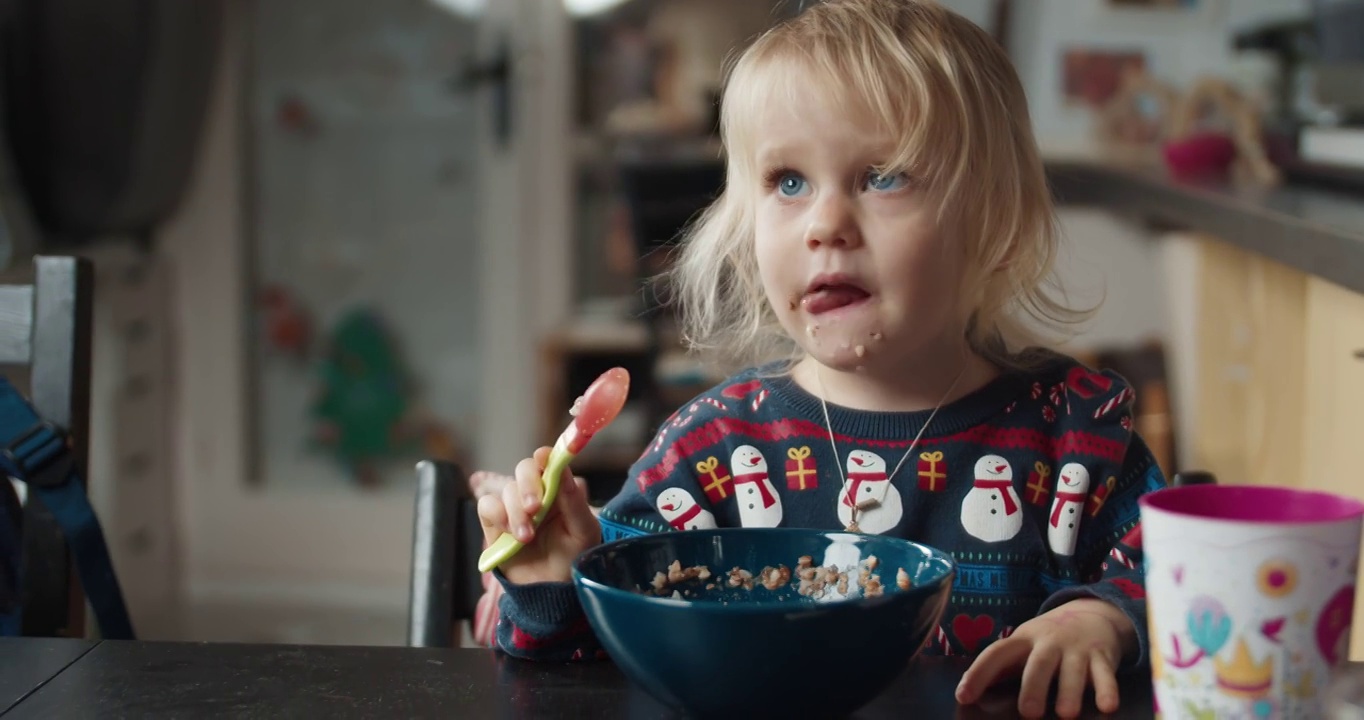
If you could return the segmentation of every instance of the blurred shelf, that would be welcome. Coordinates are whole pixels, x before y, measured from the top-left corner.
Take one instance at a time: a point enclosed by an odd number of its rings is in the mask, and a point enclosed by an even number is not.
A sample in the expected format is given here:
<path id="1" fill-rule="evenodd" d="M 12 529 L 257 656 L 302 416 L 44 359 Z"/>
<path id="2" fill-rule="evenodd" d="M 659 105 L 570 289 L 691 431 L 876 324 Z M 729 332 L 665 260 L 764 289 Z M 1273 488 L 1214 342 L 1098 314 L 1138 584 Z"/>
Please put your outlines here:
<path id="1" fill-rule="evenodd" d="M 1174 179 L 1160 162 L 1143 162 L 1059 154 L 1047 157 L 1047 172 L 1059 205 L 1100 207 L 1121 214 L 1134 214 L 1149 222 L 1170 228 L 1204 233 L 1288 266 L 1364 294 L 1364 200 L 1358 195 L 1289 182 L 1275 187 Z"/>

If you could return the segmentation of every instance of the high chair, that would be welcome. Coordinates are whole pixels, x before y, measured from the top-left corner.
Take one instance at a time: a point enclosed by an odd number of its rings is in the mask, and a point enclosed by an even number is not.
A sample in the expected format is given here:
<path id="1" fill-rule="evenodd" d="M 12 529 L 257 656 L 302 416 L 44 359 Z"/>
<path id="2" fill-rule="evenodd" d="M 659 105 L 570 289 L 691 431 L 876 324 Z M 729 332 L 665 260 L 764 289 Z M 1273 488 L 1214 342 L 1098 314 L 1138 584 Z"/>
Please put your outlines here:
<path id="1" fill-rule="evenodd" d="M 416 465 L 416 492 L 414 513 L 407 645 L 414 647 L 456 647 L 464 624 L 472 622 L 482 590 L 477 564 L 482 548 L 483 535 L 477 513 L 477 502 L 469 493 L 467 480 L 461 468 L 454 463 L 438 460 L 424 460 Z"/>
<path id="2" fill-rule="evenodd" d="M 18 567 L 20 635 L 47 637 L 84 637 L 87 597 L 104 638 L 129 639 L 133 634 L 102 531 L 86 496 L 84 478 L 88 458 L 92 343 L 93 266 L 87 258 L 36 256 L 32 284 L 0 286 L 0 365 L 7 366 L 0 392 L 0 468 L 20 481 L 0 495 L 0 513 L 14 510 L 6 505 L 22 497 L 20 562 Z M 13 620 L 12 609 L 0 608 L 0 615 Z M 15 538 L 1 538 L 0 551 Z"/>

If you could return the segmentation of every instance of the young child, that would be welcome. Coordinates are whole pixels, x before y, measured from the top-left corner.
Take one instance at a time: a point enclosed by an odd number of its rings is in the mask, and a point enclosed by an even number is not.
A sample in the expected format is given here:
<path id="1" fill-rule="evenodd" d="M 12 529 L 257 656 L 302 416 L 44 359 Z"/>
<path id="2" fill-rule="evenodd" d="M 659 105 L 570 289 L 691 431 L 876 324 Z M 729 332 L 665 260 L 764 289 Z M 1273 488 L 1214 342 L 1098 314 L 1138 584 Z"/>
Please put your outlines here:
<path id="1" fill-rule="evenodd" d="M 946 550 L 960 563 L 952 600 L 924 652 L 975 657 L 957 690 L 958 701 L 971 704 L 994 681 L 1021 672 L 1020 713 L 1041 716 L 1054 679 L 1058 715 L 1076 716 L 1087 684 L 1105 712 L 1118 708 L 1116 673 L 1146 664 L 1145 609 L 1136 499 L 1166 482 L 1148 450 L 1131 428 L 1132 391 L 1122 379 L 1031 345 L 1027 328 L 1079 318 L 1043 292 L 1056 244 L 1052 203 L 1031 130 L 1024 92 L 1007 56 L 980 28 L 933 3 L 918 0 L 827 0 L 762 35 L 736 60 L 721 104 L 728 186 L 685 238 L 674 276 L 691 345 L 749 365 L 684 407 L 660 428 L 618 495 L 594 518 L 582 488 L 567 478 L 548 521 L 534 533 L 527 520 L 538 509 L 546 447 L 516 466 L 514 482 L 480 500 L 479 513 L 490 540 L 508 528 L 528 546 L 495 574 L 504 589 L 496 645 L 514 656 L 545 659 L 593 658 L 599 649 L 569 583 L 572 558 L 600 542 L 638 534 L 721 526 L 850 529 L 907 538 Z"/>

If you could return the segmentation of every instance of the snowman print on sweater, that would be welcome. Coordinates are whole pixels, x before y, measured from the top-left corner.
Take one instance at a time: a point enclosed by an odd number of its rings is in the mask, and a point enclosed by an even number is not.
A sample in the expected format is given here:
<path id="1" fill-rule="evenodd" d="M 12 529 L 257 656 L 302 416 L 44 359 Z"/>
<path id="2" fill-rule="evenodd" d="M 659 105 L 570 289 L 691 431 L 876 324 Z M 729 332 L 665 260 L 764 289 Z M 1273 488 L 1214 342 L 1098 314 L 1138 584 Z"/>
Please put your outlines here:
<path id="1" fill-rule="evenodd" d="M 665 490 L 658 496 L 657 505 L 661 516 L 675 529 L 679 531 L 701 529 L 712 529 L 717 527 L 713 514 L 701 507 L 692 494 L 681 488 L 673 487 Z"/>
<path id="2" fill-rule="evenodd" d="M 987 455 L 980 458 L 975 465 L 975 477 L 972 488 L 968 491 L 961 508 L 961 524 L 968 534 L 984 542 L 995 543 L 1012 539 L 1022 528 L 1023 518 L 1020 499 L 1013 485 L 1012 467 L 1005 459 L 997 455 Z"/>
<path id="3" fill-rule="evenodd" d="M 783 512 L 781 501 L 768 474 L 768 466 L 760 451 L 749 445 L 741 445 L 731 455 L 734 495 L 738 505 L 741 526 L 746 527 L 777 527 L 782 520 Z"/>
<path id="4" fill-rule="evenodd" d="M 879 455 L 863 450 L 853 450 L 849 455 L 846 467 L 846 484 L 840 495 L 837 507 L 839 520 L 845 528 L 850 527 L 855 519 L 858 532 L 870 534 L 882 534 L 895 528 L 902 518 L 903 506 L 900 493 L 891 483 L 887 473 L 887 464 Z"/>
<path id="5" fill-rule="evenodd" d="M 1087 499 L 1090 482 L 1090 477 L 1086 468 L 1078 463 L 1067 463 L 1060 469 L 1055 496 L 1049 518 L 1048 541 L 1051 550 L 1055 555 L 1070 556 L 1075 552 L 1082 513 Z"/>

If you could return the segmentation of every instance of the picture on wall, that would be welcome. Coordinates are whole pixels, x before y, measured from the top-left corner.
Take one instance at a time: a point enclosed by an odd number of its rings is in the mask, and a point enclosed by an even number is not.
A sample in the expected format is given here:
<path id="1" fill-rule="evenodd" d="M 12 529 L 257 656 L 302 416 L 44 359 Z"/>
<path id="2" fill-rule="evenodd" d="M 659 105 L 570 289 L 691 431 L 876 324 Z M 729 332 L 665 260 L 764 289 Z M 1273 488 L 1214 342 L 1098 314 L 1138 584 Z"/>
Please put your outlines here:
<path id="1" fill-rule="evenodd" d="M 1063 96 L 1066 104 L 1072 106 L 1100 107 L 1108 103 L 1118 92 L 1122 85 L 1123 78 L 1130 72 L 1144 72 L 1147 67 L 1145 53 L 1141 51 L 1079 48 L 1068 48 L 1063 51 L 1062 68 Z"/>

